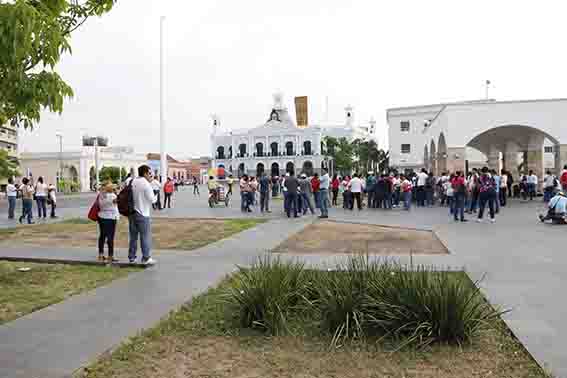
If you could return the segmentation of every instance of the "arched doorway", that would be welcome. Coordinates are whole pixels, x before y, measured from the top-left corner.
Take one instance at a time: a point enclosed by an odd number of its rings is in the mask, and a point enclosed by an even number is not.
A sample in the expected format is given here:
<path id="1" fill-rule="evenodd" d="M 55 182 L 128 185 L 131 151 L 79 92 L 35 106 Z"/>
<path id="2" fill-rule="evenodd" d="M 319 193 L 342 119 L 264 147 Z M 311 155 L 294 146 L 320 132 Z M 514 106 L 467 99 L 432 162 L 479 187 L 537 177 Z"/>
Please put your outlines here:
<path id="1" fill-rule="evenodd" d="M 295 173 L 294 163 L 292 162 L 288 162 L 286 165 L 286 172 L 292 174 L 290 173 Z"/>
<path id="2" fill-rule="evenodd" d="M 217 159 L 225 159 L 225 151 L 223 146 L 219 146 L 217 149 Z"/>
<path id="3" fill-rule="evenodd" d="M 443 133 L 441 133 L 439 137 L 438 143 L 437 145 L 438 151 L 438 155 L 437 166 L 438 174 L 442 174 L 447 172 L 447 156 L 448 158 L 446 141 Z"/>
<path id="4" fill-rule="evenodd" d="M 432 172 L 435 175 L 437 172 L 437 155 L 435 143 L 432 139 L 430 145 L 430 149 L 429 168 L 428 172 Z"/>
<path id="5" fill-rule="evenodd" d="M 271 175 L 274 176 L 278 176 L 280 175 L 279 164 L 275 162 L 271 164 Z"/>
<path id="6" fill-rule="evenodd" d="M 287 157 L 288 156 L 292 156 L 294 155 L 293 146 L 293 142 L 289 141 L 290 142 L 286 142 L 285 147 Z"/>
<path id="7" fill-rule="evenodd" d="M 312 151 L 311 142 L 309 141 L 304 141 L 303 146 L 303 154 L 306 155 L 312 155 Z"/>
<path id="8" fill-rule="evenodd" d="M 264 172 L 265 168 L 264 169 L 264 164 L 260 162 L 260 163 L 257 164 L 256 171 L 256 175 L 257 177 L 261 177 Z"/>
<path id="9" fill-rule="evenodd" d="M 270 144 L 271 156 L 279 156 L 278 145 L 278 143 L 276 142 L 274 142 Z"/>
<path id="10" fill-rule="evenodd" d="M 246 170 L 245 165 L 244 163 L 240 163 L 238 167 L 238 177 L 240 177 L 244 175 L 245 173 L 246 175 Z"/>
<path id="11" fill-rule="evenodd" d="M 303 173 L 304 173 L 308 176 L 313 176 L 314 170 L 313 163 L 310 161 L 306 161 L 303 163 L 302 172 Z"/>
<path id="12" fill-rule="evenodd" d="M 261 157 L 265 155 L 264 154 L 263 143 L 259 142 L 255 144 L 256 151 L 255 153 L 257 157 Z"/>
<path id="13" fill-rule="evenodd" d="M 242 157 L 246 157 L 247 151 L 246 144 L 242 143 L 243 144 L 240 144 L 238 148 L 239 150 L 239 156 Z"/>

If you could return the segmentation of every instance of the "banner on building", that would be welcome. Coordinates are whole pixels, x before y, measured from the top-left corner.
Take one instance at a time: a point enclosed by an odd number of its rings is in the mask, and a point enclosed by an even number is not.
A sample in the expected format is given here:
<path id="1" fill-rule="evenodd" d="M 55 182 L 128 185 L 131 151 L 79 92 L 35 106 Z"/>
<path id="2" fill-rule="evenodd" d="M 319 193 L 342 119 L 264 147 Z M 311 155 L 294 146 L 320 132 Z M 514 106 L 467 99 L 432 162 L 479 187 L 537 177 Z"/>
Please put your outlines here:
<path id="1" fill-rule="evenodd" d="M 308 96 L 301 96 L 299 97 L 295 97 L 296 119 L 298 127 L 308 127 Z"/>

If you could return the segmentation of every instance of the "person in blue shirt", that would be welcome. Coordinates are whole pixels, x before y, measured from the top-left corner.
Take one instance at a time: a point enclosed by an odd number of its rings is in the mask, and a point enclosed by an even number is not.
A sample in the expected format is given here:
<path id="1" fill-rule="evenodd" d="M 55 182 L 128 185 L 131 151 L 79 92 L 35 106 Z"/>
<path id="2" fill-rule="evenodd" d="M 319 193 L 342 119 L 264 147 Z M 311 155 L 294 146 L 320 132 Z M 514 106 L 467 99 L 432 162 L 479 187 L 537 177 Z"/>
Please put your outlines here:
<path id="1" fill-rule="evenodd" d="M 539 218 L 541 222 L 545 222 L 547 220 L 552 220 L 552 223 L 557 224 L 567 224 L 565 219 L 567 211 L 567 198 L 563 192 L 559 192 L 548 202 L 548 210 L 547 215 L 540 214 Z"/>

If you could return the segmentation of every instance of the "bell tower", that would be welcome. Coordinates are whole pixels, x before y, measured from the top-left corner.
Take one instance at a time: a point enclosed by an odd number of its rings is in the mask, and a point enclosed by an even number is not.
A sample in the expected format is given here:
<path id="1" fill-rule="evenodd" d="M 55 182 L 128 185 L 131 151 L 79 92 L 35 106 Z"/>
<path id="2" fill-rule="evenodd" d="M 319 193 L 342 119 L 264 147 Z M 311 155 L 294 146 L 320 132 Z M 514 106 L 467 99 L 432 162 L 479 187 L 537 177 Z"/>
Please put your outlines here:
<path id="1" fill-rule="evenodd" d="M 354 108 L 351 106 L 353 105 L 348 105 L 344 108 L 345 112 L 345 125 L 348 127 L 354 127 Z"/>

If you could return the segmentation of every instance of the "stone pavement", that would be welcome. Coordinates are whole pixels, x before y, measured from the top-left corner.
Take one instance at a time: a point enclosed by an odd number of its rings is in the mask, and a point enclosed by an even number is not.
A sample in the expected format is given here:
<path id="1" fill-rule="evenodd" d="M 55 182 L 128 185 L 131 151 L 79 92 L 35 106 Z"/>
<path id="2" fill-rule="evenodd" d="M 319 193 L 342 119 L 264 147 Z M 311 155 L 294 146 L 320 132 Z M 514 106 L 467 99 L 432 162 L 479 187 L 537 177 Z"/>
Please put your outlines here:
<path id="1" fill-rule="evenodd" d="M 60 377 L 91 361 L 104 351 L 140 329 L 150 327 L 160 318 L 234 269 L 234 264 L 247 264 L 256 256 L 272 248 L 316 219 L 308 215 L 298 221 L 283 219 L 281 212 L 282 203 L 273 201 L 273 213 L 268 216 L 272 221 L 203 248 L 186 253 L 159 253 L 159 266 L 129 276 L 114 283 L 19 319 L 0 328 L 0 377 L 27 377 L 36 372 L 48 377 Z M 567 327 L 561 318 L 567 311 L 567 302 L 554 296 L 567 288 L 567 259 L 563 248 L 567 228 L 540 224 L 535 215 L 542 204 L 515 201 L 498 216 L 496 224 L 452 223 L 445 208 L 413 209 L 409 214 L 403 211 L 354 210 L 332 209 L 330 215 L 333 220 L 426 229 L 433 229 L 452 254 L 447 256 L 413 256 L 413 263 L 453 268 L 464 267 L 474 280 L 486 275 L 481 285 L 491 303 L 514 310 L 505 316 L 505 321 L 534 357 L 558 377 L 567 377 Z M 158 216 L 230 218 L 248 216 L 240 213 L 238 200 L 229 208 L 208 209 L 205 195 L 195 199 L 188 193 L 178 193 L 174 199 L 175 208 L 160 212 Z M 346 256 L 313 255 L 287 256 L 283 258 L 297 258 L 314 267 L 330 267 L 343 260 Z M 31 253 L 15 248 L 0 254 Z M 399 262 L 409 263 L 409 257 L 398 257 Z M 71 253 L 60 250 L 60 254 Z"/>

